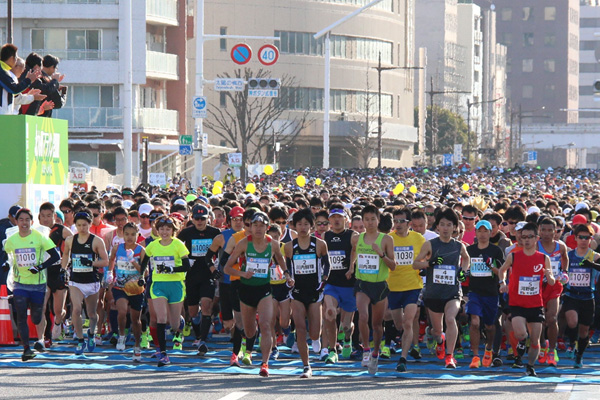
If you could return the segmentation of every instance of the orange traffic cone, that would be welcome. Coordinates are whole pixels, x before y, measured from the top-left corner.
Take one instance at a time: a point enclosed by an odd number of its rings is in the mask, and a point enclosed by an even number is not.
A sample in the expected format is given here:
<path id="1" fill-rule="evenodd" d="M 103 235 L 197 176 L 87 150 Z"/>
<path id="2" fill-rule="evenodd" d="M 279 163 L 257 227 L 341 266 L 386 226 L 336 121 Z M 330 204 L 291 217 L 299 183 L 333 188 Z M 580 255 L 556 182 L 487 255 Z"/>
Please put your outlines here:
<path id="1" fill-rule="evenodd" d="M 2 285 L 0 289 L 0 345 L 15 345 L 14 339 L 9 304 L 8 302 L 7 289 L 6 285 Z"/>

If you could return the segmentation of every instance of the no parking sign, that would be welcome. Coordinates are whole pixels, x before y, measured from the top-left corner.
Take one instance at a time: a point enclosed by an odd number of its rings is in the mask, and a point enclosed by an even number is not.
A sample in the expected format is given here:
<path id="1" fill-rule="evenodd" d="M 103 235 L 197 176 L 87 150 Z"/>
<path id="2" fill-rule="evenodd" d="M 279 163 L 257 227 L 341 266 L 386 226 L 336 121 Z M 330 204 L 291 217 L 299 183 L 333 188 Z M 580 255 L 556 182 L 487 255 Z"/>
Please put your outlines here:
<path id="1" fill-rule="evenodd" d="M 231 58 L 236 64 L 241 65 L 247 64 L 250 60 L 252 56 L 252 50 L 247 44 L 241 43 L 232 47 L 231 54 Z"/>

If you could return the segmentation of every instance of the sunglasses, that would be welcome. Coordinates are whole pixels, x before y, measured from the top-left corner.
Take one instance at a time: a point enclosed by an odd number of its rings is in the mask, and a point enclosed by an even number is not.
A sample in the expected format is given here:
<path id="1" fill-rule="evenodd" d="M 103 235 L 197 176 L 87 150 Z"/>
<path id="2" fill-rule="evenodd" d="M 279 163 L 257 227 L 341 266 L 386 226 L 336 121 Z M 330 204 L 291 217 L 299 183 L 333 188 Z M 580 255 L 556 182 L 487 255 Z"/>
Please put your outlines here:
<path id="1" fill-rule="evenodd" d="M 207 219 L 207 216 L 194 216 L 193 219 L 197 221 L 199 220 L 203 220 Z"/>
<path id="2" fill-rule="evenodd" d="M 411 220 L 405 219 L 394 219 L 394 223 L 406 223 L 410 221 Z"/>
<path id="3" fill-rule="evenodd" d="M 275 221 L 273 222 L 279 225 L 285 225 L 287 222 L 284 220 L 277 220 L 279 221 Z"/>
<path id="4" fill-rule="evenodd" d="M 249 223 L 245 223 L 243 224 L 247 227 L 250 227 L 252 225 Z"/>
<path id="5" fill-rule="evenodd" d="M 434 212 L 425 212 L 425 215 L 428 216 L 433 216 L 434 214 Z"/>
<path id="6" fill-rule="evenodd" d="M 329 222 L 327 221 L 319 221 L 321 222 L 316 222 L 316 225 L 319 226 L 325 226 L 329 225 Z"/>
<path id="7" fill-rule="evenodd" d="M 243 219 L 243 217 L 232 217 L 231 220 L 234 221 L 242 221 Z"/>
<path id="8" fill-rule="evenodd" d="M 467 217 L 463 216 L 462 219 L 467 220 L 474 220 L 478 217 Z"/>
<path id="9" fill-rule="evenodd" d="M 507 223 L 510 225 L 515 225 L 518 223 L 515 221 L 508 221 Z"/>
<path id="10" fill-rule="evenodd" d="M 556 232 L 562 232 L 563 230 L 563 228 L 558 228 L 557 227 Z"/>
<path id="11" fill-rule="evenodd" d="M 461 233 L 463 233 L 462 229 L 461 231 L 453 231 L 453 235 L 463 234 Z"/>
<path id="12" fill-rule="evenodd" d="M 65 209 L 60 211 L 64 213 L 62 214 L 68 214 L 74 212 L 70 209 Z"/>
<path id="13" fill-rule="evenodd" d="M 93 216 L 95 218 L 99 217 L 101 215 L 97 213 L 94 213 Z"/>
<path id="14" fill-rule="evenodd" d="M 172 220 L 168 218 L 160 218 L 155 221 L 158 223 L 164 223 L 169 225 L 173 225 L 174 224 Z"/>
<path id="15" fill-rule="evenodd" d="M 143 214 L 139 217 L 142 218 L 150 218 L 149 215 L 145 214 Z"/>
<path id="16" fill-rule="evenodd" d="M 521 235 L 521 237 L 523 240 L 527 240 L 532 239 L 536 237 L 536 235 Z"/>
<path id="17" fill-rule="evenodd" d="M 587 240 L 591 239 L 591 236 L 587 235 L 577 235 L 577 238 L 581 240 Z"/>
<path id="18" fill-rule="evenodd" d="M 503 226 L 507 226 L 508 224 L 508 222 L 502 222 L 501 225 Z"/>

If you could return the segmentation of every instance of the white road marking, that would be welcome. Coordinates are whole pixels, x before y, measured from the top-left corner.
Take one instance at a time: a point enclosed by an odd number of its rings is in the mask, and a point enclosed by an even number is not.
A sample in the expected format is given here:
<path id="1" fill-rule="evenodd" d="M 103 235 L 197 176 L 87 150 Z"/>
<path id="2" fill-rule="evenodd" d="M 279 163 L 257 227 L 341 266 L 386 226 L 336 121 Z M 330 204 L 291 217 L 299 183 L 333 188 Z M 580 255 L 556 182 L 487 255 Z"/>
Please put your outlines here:
<path id="1" fill-rule="evenodd" d="M 574 384 L 569 384 L 565 383 L 563 384 L 557 384 L 554 392 L 571 392 L 573 389 Z M 566 379 L 571 379 L 576 377 L 576 375 L 570 375 L 564 374 L 559 377 Z"/>
<path id="2" fill-rule="evenodd" d="M 237 400 L 249 394 L 249 392 L 233 392 L 229 394 L 217 400 Z"/>

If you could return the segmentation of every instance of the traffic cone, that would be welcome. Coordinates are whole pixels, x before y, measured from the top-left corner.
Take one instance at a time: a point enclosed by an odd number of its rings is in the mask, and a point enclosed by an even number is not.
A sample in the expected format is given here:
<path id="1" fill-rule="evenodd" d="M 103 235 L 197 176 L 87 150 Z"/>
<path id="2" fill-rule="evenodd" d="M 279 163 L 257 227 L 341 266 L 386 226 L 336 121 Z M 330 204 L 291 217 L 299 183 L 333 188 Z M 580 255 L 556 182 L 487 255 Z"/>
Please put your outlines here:
<path id="1" fill-rule="evenodd" d="M 7 288 L 5 284 L 0 287 L 0 345 L 15 345 L 12 326 L 10 309 L 9 306 L 7 292 Z"/>

